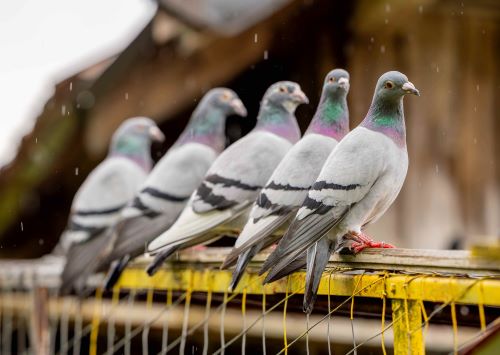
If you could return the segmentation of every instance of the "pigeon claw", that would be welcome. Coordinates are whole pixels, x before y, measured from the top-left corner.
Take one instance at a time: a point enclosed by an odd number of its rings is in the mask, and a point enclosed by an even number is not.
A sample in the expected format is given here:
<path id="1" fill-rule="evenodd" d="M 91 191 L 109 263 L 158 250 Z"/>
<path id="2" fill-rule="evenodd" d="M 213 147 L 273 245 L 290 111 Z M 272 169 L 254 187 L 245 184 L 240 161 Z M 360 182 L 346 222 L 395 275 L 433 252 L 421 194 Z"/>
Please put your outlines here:
<path id="1" fill-rule="evenodd" d="M 367 248 L 395 248 L 395 246 L 391 244 L 381 241 L 375 241 L 363 233 L 359 233 L 351 232 L 348 238 L 353 240 L 349 248 L 354 254 L 356 254 Z"/>

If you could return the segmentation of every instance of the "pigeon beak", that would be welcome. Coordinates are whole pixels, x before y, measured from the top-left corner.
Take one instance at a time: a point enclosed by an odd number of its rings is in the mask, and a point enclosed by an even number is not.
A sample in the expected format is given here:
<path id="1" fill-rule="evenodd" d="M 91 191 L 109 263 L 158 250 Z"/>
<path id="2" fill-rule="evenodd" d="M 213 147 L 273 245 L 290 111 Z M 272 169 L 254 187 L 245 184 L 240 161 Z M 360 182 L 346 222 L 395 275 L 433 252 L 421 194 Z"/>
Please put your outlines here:
<path id="1" fill-rule="evenodd" d="M 342 77 L 338 79 L 338 82 L 339 86 L 345 89 L 349 88 L 349 79 L 344 77 Z"/>
<path id="2" fill-rule="evenodd" d="M 150 127 L 149 132 L 150 137 L 154 140 L 159 142 L 163 142 L 165 139 L 165 137 L 161 130 L 158 127 L 154 126 L 152 127 Z"/>
<path id="3" fill-rule="evenodd" d="M 236 98 L 235 98 L 231 100 L 230 105 L 236 114 L 240 116 L 245 117 L 247 116 L 247 111 L 244 105 L 240 99 Z"/>
<path id="4" fill-rule="evenodd" d="M 420 96 L 419 92 L 411 82 L 405 82 L 402 87 L 403 91 L 407 94 L 412 94 L 418 96 Z"/>
<path id="5" fill-rule="evenodd" d="M 308 104 L 309 102 L 308 98 L 307 97 L 303 91 L 299 89 L 296 89 L 291 95 L 292 98 L 294 102 L 296 102 L 299 104 Z"/>

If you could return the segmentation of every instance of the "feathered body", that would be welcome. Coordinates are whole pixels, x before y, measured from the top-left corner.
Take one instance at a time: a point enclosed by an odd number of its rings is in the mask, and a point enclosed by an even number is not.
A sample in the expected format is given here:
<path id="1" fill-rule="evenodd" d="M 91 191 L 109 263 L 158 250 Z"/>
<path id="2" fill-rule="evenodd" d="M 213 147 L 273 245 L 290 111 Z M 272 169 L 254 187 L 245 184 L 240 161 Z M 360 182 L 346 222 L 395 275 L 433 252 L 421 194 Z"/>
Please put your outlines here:
<path id="1" fill-rule="evenodd" d="M 262 190 L 253 206 L 248 219 L 241 233 L 236 241 L 235 247 L 227 257 L 223 267 L 227 267 L 237 261 L 230 288 L 235 288 L 241 277 L 247 265 L 256 253 L 274 243 L 279 237 L 275 234 L 297 211 L 306 197 L 309 189 L 316 179 L 322 166 L 333 149 L 349 130 L 349 116 L 346 98 L 349 87 L 349 75 L 344 69 L 334 69 L 326 75 L 319 105 L 307 131 L 303 138 L 293 146 L 280 163 Z"/>
<path id="2" fill-rule="evenodd" d="M 153 273 L 163 260 L 177 250 L 182 249 L 195 245 L 209 242 L 214 238 L 208 232 L 214 228 L 235 219 L 247 209 L 255 199 L 274 169 L 293 144 L 299 140 L 300 132 L 294 113 L 296 105 L 308 101 L 297 84 L 289 82 L 279 82 L 270 87 L 263 99 L 257 120 L 257 125 L 250 133 L 230 146 L 221 154 L 208 171 L 203 181 L 193 194 L 188 204 L 178 219 L 171 228 L 162 234 L 148 246 L 148 252 L 159 255 L 148 272 Z"/>
<path id="3" fill-rule="evenodd" d="M 62 277 L 62 291 L 69 291 L 84 267 L 87 267 L 85 249 L 108 230 L 119 218 L 122 210 L 133 197 L 145 179 L 152 165 L 150 153 L 152 139 L 163 140 L 163 135 L 154 122 L 150 119 L 141 117 L 126 120 L 113 135 L 108 155 L 105 160 L 92 171 L 79 189 L 74 198 L 67 228 L 64 232 L 56 249 L 56 253 L 65 254 L 67 261 Z"/>
<path id="4" fill-rule="evenodd" d="M 100 256 L 97 269 L 102 269 L 107 267 L 114 261 L 122 259 L 111 272 L 106 287 L 110 289 L 116 281 L 129 260 L 143 253 L 148 243 L 164 230 L 169 228 L 178 217 L 192 193 L 199 185 L 208 169 L 225 147 L 225 122 L 228 115 L 235 114 L 246 117 L 246 110 L 243 104 L 235 92 L 226 88 L 217 88 L 209 91 L 204 97 L 194 112 L 187 126 L 176 142 L 157 164 L 132 201 L 122 212 L 120 220 L 107 238 L 110 246 L 105 254 Z"/>
<path id="5" fill-rule="evenodd" d="M 307 251 L 307 266 L 306 287 L 304 299 L 304 310 L 311 313 L 322 272 L 327 263 L 332 243 L 344 243 L 343 235 L 354 236 L 361 234 L 364 227 L 380 218 L 396 198 L 403 184 L 408 166 L 402 96 L 408 93 L 419 93 L 403 74 L 396 72 L 388 72 L 379 79 L 371 106 L 367 115 L 360 125 L 344 137 L 331 153 L 284 237 L 264 265 L 263 270 L 272 269 L 266 279 L 273 278 L 303 253 Z"/>

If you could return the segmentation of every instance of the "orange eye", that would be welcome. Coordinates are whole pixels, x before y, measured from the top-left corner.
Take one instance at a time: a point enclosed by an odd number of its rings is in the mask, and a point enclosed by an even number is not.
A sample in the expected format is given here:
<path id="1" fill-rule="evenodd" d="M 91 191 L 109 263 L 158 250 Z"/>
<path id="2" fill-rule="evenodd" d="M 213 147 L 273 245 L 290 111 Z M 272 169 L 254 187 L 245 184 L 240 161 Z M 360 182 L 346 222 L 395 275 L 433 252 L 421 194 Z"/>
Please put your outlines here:
<path id="1" fill-rule="evenodd" d="M 392 89 L 394 86 L 393 82 L 389 81 L 388 80 L 385 84 L 385 88 L 390 89 Z"/>
<path id="2" fill-rule="evenodd" d="M 284 93 L 288 92 L 286 88 L 282 86 L 280 86 L 279 89 L 280 92 Z"/>
<path id="3" fill-rule="evenodd" d="M 229 101 L 231 99 L 231 95 L 227 92 L 225 92 L 221 95 L 221 99 L 224 101 Z"/>
<path id="4" fill-rule="evenodd" d="M 331 83 L 332 83 L 336 81 L 336 78 L 335 77 L 331 77 L 327 80 Z"/>

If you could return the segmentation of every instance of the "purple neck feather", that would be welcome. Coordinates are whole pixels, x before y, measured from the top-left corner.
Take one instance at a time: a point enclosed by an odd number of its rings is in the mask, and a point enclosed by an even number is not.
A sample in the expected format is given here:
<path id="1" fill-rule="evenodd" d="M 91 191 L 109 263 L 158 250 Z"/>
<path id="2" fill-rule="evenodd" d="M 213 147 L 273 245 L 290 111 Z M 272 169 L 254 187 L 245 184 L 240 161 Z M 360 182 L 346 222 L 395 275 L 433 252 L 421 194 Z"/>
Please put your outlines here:
<path id="1" fill-rule="evenodd" d="M 399 148 L 406 148 L 406 132 L 402 97 L 396 102 L 387 102 L 381 103 L 382 100 L 375 98 L 374 99 L 371 106 L 366 116 L 361 125 L 366 128 L 383 134 L 392 139 Z"/>
<path id="2" fill-rule="evenodd" d="M 225 122 L 226 114 L 220 110 L 210 107 L 200 107 L 200 109 L 195 111 L 187 126 L 174 145 L 177 146 L 185 144 L 190 142 L 194 142 L 206 145 L 212 148 L 218 153 L 223 152 L 225 145 Z"/>
<path id="3" fill-rule="evenodd" d="M 116 152 L 111 152 L 110 156 L 113 157 L 121 157 L 126 158 L 132 161 L 142 168 L 145 172 L 150 172 L 152 168 L 153 164 L 151 157 L 149 152 L 145 152 L 137 154 L 123 153 L 124 152 L 114 151 Z"/>
<path id="4" fill-rule="evenodd" d="M 314 133 L 319 134 L 333 138 L 339 142 L 349 131 L 349 113 L 345 96 L 329 98 L 323 93 L 319 104 L 315 114 L 305 134 Z"/>
<path id="5" fill-rule="evenodd" d="M 257 119 L 257 123 L 254 129 L 256 131 L 268 131 L 284 138 L 294 144 L 301 138 L 301 132 L 294 114 L 281 107 L 269 104 L 264 104 L 261 108 Z"/>

